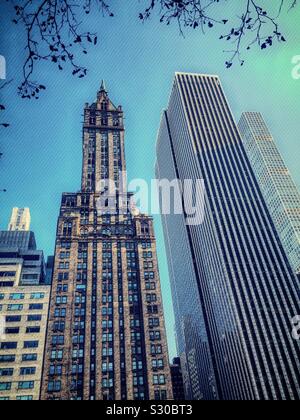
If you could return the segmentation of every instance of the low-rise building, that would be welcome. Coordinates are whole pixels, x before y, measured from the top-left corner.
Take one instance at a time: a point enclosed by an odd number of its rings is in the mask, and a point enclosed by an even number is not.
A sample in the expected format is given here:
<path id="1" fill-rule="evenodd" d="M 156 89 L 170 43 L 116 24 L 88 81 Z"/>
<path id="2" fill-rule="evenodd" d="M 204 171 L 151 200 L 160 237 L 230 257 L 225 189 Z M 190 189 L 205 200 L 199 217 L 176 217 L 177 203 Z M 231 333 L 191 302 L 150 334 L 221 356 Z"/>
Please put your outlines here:
<path id="1" fill-rule="evenodd" d="M 49 303 L 50 287 L 43 284 L 45 280 L 45 266 L 43 252 L 36 250 L 34 234 L 30 232 L 0 232 L 0 400 L 38 400 L 40 396 L 41 381 Z"/>

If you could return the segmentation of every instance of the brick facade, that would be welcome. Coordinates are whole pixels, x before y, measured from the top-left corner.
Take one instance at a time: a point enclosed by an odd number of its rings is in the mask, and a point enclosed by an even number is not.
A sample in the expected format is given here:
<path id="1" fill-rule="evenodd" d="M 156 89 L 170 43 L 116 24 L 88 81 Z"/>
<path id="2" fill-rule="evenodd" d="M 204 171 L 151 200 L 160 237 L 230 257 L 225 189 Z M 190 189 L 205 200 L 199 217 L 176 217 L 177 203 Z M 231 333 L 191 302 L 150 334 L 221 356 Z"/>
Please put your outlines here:
<path id="1" fill-rule="evenodd" d="M 57 231 L 55 260 L 42 392 L 42 399 L 85 400 L 95 400 L 172 399 L 172 389 L 154 232 L 152 217 L 129 212 L 131 195 L 120 190 L 120 184 L 126 168 L 125 161 L 123 112 L 121 107 L 115 107 L 108 96 L 103 84 L 93 105 L 86 105 L 84 114 L 82 188 L 79 193 L 63 195 Z M 104 199 L 105 209 L 99 207 L 105 193 L 101 181 L 109 178 L 116 183 L 119 200 Z M 110 210 L 111 203 L 116 203 L 116 211 Z"/>

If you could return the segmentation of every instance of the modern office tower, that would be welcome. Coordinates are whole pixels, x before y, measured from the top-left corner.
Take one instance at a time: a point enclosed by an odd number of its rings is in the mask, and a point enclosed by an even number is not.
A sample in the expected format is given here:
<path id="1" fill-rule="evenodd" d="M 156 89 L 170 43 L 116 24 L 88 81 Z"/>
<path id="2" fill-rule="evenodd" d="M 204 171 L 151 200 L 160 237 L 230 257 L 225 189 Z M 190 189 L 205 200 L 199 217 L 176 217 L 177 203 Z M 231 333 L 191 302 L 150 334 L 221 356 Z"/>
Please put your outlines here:
<path id="1" fill-rule="evenodd" d="M 178 346 L 182 357 L 185 381 L 189 379 L 188 385 L 192 391 L 196 378 L 202 399 L 252 399 L 263 400 L 300 399 L 300 342 L 293 339 L 291 333 L 291 318 L 300 313 L 299 290 L 296 278 L 285 253 L 250 163 L 218 76 L 176 73 L 168 109 L 163 113 L 157 147 L 157 174 L 159 179 L 205 180 L 205 195 L 197 198 L 199 207 L 205 198 L 204 220 L 194 223 L 187 214 L 163 217 L 177 322 Z M 195 195 L 184 197 L 185 208 L 195 200 Z M 193 296 L 196 288 L 199 296 Z"/>
<path id="2" fill-rule="evenodd" d="M 30 229 L 31 219 L 30 212 L 29 208 L 13 208 L 10 222 L 8 226 L 8 231 L 29 231 Z"/>
<path id="3" fill-rule="evenodd" d="M 185 400 L 185 395 L 184 388 L 182 371 L 181 366 L 181 361 L 179 357 L 173 359 L 173 363 L 171 365 L 171 373 L 173 389 L 173 396 L 175 401 L 181 401 Z"/>
<path id="4" fill-rule="evenodd" d="M 6 232 L 7 244 L 3 240 L 4 235 L 1 235 L 0 250 L 0 400 L 38 400 L 40 397 L 42 370 L 50 293 L 50 287 L 40 285 L 44 278 L 44 261 L 42 252 L 25 247 L 21 249 L 16 246 L 16 233 L 20 234 L 20 242 L 24 247 L 24 232 Z M 14 236 L 12 241 L 8 240 L 10 235 Z M 34 236 L 32 232 L 28 237 Z M 32 241 L 27 241 L 29 246 Z"/>
<path id="5" fill-rule="evenodd" d="M 21 231 L 0 231 L 0 245 L 3 244 L 3 246 L 9 247 L 13 247 L 18 248 L 24 250 L 35 250 L 37 249 L 35 237 L 34 233 L 29 231 L 25 232 Z"/>
<path id="6" fill-rule="evenodd" d="M 296 274 L 300 275 L 300 194 L 283 159 L 269 130 L 261 114 L 257 112 L 244 112 L 238 125 L 243 140 L 244 146 L 251 164 L 276 227 L 287 255 Z"/>
<path id="7" fill-rule="evenodd" d="M 0 256 L 2 264 L 6 263 L 7 260 L 9 263 L 20 267 L 20 276 L 18 279 L 18 285 L 25 286 L 33 286 L 45 283 L 45 264 L 43 251 L 37 250 L 35 236 L 33 232 L 13 231 L 0 231 Z"/>
<path id="8" fill-rule="evenodd" d="M 56 247 L 44 374 L 42 399 L 79 400 L 137 400 L 172 399 L 172 389 L 155 240 L 152 219 L 135 211 L 131 203 L 131 195 L 124 192 L 121 186 L 124 180 L 125 162 L 123 113 L 122 108 L 113 106 L 103 83 L 94 104 L 86 105 L 84 112 L 82 187 L 80 193 L 63 193 L 57 232 Z M 111 179 L 117 187 L 117 197 L 110 197 L 111 189 L 100 182 Z"/>

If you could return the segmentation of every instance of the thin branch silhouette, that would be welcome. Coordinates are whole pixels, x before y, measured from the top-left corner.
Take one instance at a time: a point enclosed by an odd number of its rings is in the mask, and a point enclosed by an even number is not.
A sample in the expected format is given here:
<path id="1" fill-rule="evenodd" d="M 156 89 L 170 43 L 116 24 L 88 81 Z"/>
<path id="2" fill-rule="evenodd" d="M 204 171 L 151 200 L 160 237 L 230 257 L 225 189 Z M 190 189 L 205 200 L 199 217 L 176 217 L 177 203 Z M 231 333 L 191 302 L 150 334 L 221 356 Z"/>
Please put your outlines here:
<path id="1" fill-rule="evenodd" d="M 15 12 L 14 23 L 22 25 L 26 33 L 26 41 L 25 48 L 26 54 L 22 70 L 23 76 L 18 92 L 21 97 L 26 99 L 39 98 L 40 93 L 46 89 L 45 85 L 35 81 L 36 66 L 39 61 L 51 61 L 61 72 L 69 65 L 72 75 L 81 79 L 86 76 L 88 69 L 80 62 L 80 54 L 86 55 L 88 51 L 88 45 L 97 45 L 98 37 L 96 33 L 87 32 L 82 29 L 84 18 L 93 12 L 97 12 L 102 16 L 115 16 L 112 10 L 113 0 L 5 0 L 13 5 Z M 244 53 L 256 45 L 263 50 L 272 46 L 276 43 L 282 43 L 287 40 L 280 28 L 280 17 L 285 9 L 292 12 L 298 5 L 298 0 L 274 0 L 267 6 L 260 6 L 262 0 L 240 0 L 237 5 L 238 15 L 229 15 L 231 0 L 137 0 L 143 9 L 139 15 L 139 19 L 144 22 L 157 15 L 162 24 L 170 25 L 174 23 L 178 25 L 180 33 L 184 35 L 186 30 L 200 30 L 204 34 L 209 30 L 221 30 L 217 37 L 231 46 L 224 50 L 228 57 L 225 64 L 229 68 L 236 62 L 244 65 Z"/>
<path id="2" fill-rule="evenodd" d="M 10 80 L 1 82 L 0 85 L 0 90 L 1 90 L 7 87 L 13 80 L 12 79 Z M 7 128 L 11 125 L 10 124 L 6 122 L 5 123 L 1 122 L 0 123 L 0 127 Z M 6 110 L 6 106 L 1 103 L 0 104 L 0 112 L 2 112 Z M 2 153 L 0 153 L 0 157 L 2 157 Z"/>
<path id="3" fill-rule="evenodd" d="M 234 23 L 237 18 L 226 15 L 226 7 L 231 2 L 227 0 L 148 0 L 148 6 L 139 16 L 143 22 L 147 21 L 153 14 L 156 9 L 159 11 L 160 18 L 160 22 L 169 25 L 175 21 L 178 25 L 181 33 L 184 34 L 184 30 L 188 28 L 196 29 L 200 27 L 204 34 L 207 29 L 211 29 L 221 25 L 230 26 L 230 31 L 220 35 L 220 39 L 229 42 L 233 47 L 229 50 L 223 51 L 229 55 L 229 57 L 225 64 L 229 68 L 237 61 L 243 66 L 245 61 L 242 57 L 243 50 L 249 50 L 255 43 L 263 50 L 273 45 L 275 41 L 280 42 L 286 42 L 285 36 L 281 32 L 278 19 L 282 13 L 285 6 L 290 10 L 295 8 L 298 4 L 298 0 L 276 0 L 278 3 L 278 10 L 273 17 L 271 9 L 274 8 L 274 0 L 272 6 L 261 7 L 258 0 L 248 0 L 240 1 L 240 13 L 238 17 L 238 24 Z M 224 17 L 219 17 L 220 12 Z"/>
<path id="4" fill-rule="evenodd" d="M 13 2 L 16 16 L 13 22 L 16 24 L 22 24 L 26 31 L 26 58 L 23 65 L 23 80 L 18 90 L 20 96 L 27 99 L 38 98 L 41 91 L 46 89 L 45 85 L 35 82 L 32 79 L 37 61 L 50 61 L 55 64 L 61 72 L 67 64 L 71 65 L 73 75 L 83 79 L 87 74 L 87 68 L 78 62 L 75 53 L 79 49 L 83 54 L 87 54 L 87 44 L 97 44 L 98 39 L 96 34 L 89 32 L 81 32 L 82 21 L 81 23 L 82 11 L 88 16 L 95 7 L 104 15 L 114 16 L 108 4 L 105 0 L 86 0 L 82 1 L 74 0 L 40 0 L 37 6 L 37 1 L 29 0 L 24 0 L 20 1 L 10 0 Z"/>

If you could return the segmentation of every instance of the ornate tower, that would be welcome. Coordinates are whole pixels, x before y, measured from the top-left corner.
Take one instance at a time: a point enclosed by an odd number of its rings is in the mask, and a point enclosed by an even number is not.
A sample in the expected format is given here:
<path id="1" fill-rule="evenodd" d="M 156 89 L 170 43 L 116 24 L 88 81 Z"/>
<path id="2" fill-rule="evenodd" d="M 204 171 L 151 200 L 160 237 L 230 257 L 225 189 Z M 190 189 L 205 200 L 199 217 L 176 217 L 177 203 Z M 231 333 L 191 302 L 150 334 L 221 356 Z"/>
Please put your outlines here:
<path id="1" fill-rule="evenodd" d="M 129 204 L 131 195 L 121 191 L 125 168 L 124 133 L 123 112 L 121 107 L 115 107 L 109 97 L 103 81 L 95 103 L 86 106 L 84 112 L 82 190 L 78 193 L 64 193 L 58 222 L 50 314 L 49 318 L 42 392 L 42 399 L 83 400 L 115 400 L 172 399 L 172 390 L 155 239 L 152 218 L 131 212 Z M 108 179 L 115 184 L 114 212 L 108 204 L 107 192 L 103 185 Z M 99 203 L 105 195 L 105 207 L 99 211 Z"/>
<path id="2" fill-rule="evenodd" d="M 82 192 L 94 192 L 99 191 L 101 185 L 101 181 L 111 180 L 115 182 L 117 188 L 120 181 L 119 174 L 126 171 L 124 143 L 124 120 L 122 108 L 121 106 L 116 107 L 109 98 L 103 81 L 101 87 L 97 95 L 97 101 L 90 106 L 87 103 L 84 112 L 83 151 Z"/>

